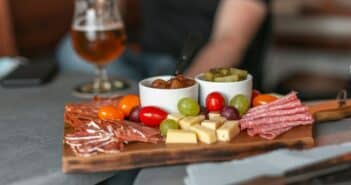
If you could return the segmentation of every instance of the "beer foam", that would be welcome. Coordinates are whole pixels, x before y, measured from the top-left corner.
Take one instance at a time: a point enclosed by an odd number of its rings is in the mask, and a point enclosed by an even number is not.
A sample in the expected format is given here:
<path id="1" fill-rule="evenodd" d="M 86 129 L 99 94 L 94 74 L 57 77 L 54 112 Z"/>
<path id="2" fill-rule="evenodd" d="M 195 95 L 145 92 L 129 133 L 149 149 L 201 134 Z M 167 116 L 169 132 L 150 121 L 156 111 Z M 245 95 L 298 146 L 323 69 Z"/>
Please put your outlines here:
<path id="1" fill-rule="evenodd" d="M 79 25 L 75 24 L 71 27 L 75 30 L 80 31 L 106 31 L 122 29 L 124 28 L 124 26 L 122 22 L 115 22 L 117 23 L 113 23 L 105 25 Z"/>

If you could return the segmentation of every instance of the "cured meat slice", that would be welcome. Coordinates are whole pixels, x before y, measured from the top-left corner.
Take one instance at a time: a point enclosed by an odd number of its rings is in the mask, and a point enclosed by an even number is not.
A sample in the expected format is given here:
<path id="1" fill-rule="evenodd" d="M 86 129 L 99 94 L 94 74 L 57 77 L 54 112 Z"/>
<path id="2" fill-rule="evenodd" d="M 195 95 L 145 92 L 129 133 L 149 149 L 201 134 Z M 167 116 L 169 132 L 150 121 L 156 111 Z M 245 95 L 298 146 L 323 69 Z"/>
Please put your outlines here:
<path id="1" fill-rule="evenodd" d="M 293 100 L 298 100 L 297 95 L 297 93 L 296 92 L 292 92 L 287 95 L 272 102 L 267 104 L 258 106 L 250 109 L 248 112 L 248 113 L 253 112 L 255 112 L 259 110 L 266 110 L 267 108 L 268 107 L 278 105 L 284 104 L 288 102 L 295 101 Z"/>
<path id="2" fill-rule="evenodd" d="M 302 106 L 302 103 L 298 100 L 294 100 L 287 102 L 283 104 L 276 105 L 267 107 L 266 109 L 260 109 L 254 112 L 249 112 L 244 115 L 243 118 L 254 116 L 258 114 L 261 114 L 267 112 L 273 111 L 284 110 L 291 109 L 297 107 Z"/>
<path id="3" fill-rule="evenodd" d="M 64 121 L 73 127 L 73 132 L 65 135 L 64 142 L 70 146 L 76 155 L 84 156 L 88 156 L 96 154 L 99 152 L 112 153 L 120 152 L 124 148 L 124 143 L 135 142 L 146 142 L 157 143 L 163 141 L 158 130 L 135 123 L 127 121 L 111 121 L 99 120 L 98 115 L 99 107 L 107 105 L 116 105 L 120 98 L 103 98 L 95 97 L 92 101 L 84 103 L 72 104 L 65 105 Z"/>
<path id="4" fill-rule="evenodd" d="M 297 106 L 299 107 L 294 107 L 290 109 L 285 109 L 277 111 L 276 110 L 272 111 L 265 111 L 261 113 L 255 114 L 254 114 L 251 116 L 244 116 L 241 121 L 243 122 L 246 121 L 250 121 L 261 118 L 266 117 L 284 116 L 285 115 L 292 115 L 300 113 L 304 113 L 308 111 L 308 107 L 304 106 Z"/>
<path id="5" fill-rule="evenodd" d="M 261 137 L 268 140 L 272 140 L 276 138 L 278 136 L 288 131 L 294 127 L 288 127 L 279 129 L 269 132 L 260 134 L 260 138 Z"/>
<path id="6" fill-rule="evenodd" d="M 122 127 L 114 130 L 116 137 L 127 142 L 135 142 L 133 141 L 145 142 L 158 143 L 164 140 L 160 136 L 160 132 L 156 129 L 144 126 L 141 125 L 136 123 L 124 121 L 126 125 L 126 127 Z"/>
<path id="7" fill-rule="evenodd" d="M 258 127 L 250 128 L 250 131 L 251 135 L 256 135 L 262 133 L 269 133 L 273 131 L 288 127 L 294 127 L 302 125 L 310 125 L 312 120 L 307 120 L 305 121 L 301 121 L 287 122 L 271 124 L 263 125 Z"/>
<path id="8" fill-rule="evenodd" d="M 263 138 L 271 140 L 293 128 L 300 125 L 305 125 L 312 124 L 314 120 L 312 116 L 309 112 L 308 107 L 302 105 L 300 100 L 296 97 L 296 92 L 291 92 L 286 96 L 265 105 L 263 105 L 250 109 L 248 113 L 244 115 L 242 119 L 239 122 L 242 130 L 247 130 L 248 135 L 253 136 L 258 135 Z"/>
<path id="9" fill-rule="evenodd" d="M 271 117 L 266 117 L 254 120 L 248 120 L 250 121 L 242 120 L 238 121 L 240 122 L 241 129 L 258 127 L 258 126 L 266 124 L 285 124 L 286 122 L 303 121 L 309 121 L 313 120 L 312 116 L 308 113 L 298 113 L 300 114 L 290 115 L 281 116 Z"/>

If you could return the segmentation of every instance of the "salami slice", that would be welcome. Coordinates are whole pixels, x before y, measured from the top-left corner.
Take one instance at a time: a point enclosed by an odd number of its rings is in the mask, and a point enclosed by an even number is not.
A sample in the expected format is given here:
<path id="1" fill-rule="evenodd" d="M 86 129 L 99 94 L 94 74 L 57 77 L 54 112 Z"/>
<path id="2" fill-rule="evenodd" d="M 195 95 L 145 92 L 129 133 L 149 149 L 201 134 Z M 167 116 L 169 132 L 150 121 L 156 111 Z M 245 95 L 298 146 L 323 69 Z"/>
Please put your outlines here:
<path id="1" fill-rule="evenodd" d="M 272 140 L 276 138 L 278 136 L 288 131 L 294 127 L 287 127 L 285 128 L 279 129 L 266 133 L 264 133 L 260 134 L 260 138 L 261 137 L 268 140 Z"/>
<path id="2" fill-rule="evenodd" d="M 314 121 L 312 116 L 309 112 L 308 107 L 302 105 L 301 101 L 296 97 L 296 92 L 292 92 L 288 94 L 288 95 L 270 103 L 250 109 L 248 113 L 244 115 L 242 119 L 239 121 L 241 130 L 247 130 L 248 135 L 253 136 L 259 135 L 262 138 L 270 140 L 275 138 L 293 128 L 297 126 L 304 125 L 312 124 Z"/>
<path id="3" fill-rule="evenodd" d="M 288 115 L 272 117 L 266 117 L 255 120 L 250 120 L 248 121 L 244 120 L 240 120 L 240 124 L 242 129 L 248 128 L 252 128 L 257 127 L 261 125 L 270 124 L 284 124 L 288 122 L 301 121 L 309 121 L 313 120 L 312 116 L 308 113 L 304 112 L 306 113 L 301 113 L 293 115 Z"/>
<path id="4" fill-rule="evenodd" d="M 301 106 L 290 108 L 292 109 L 284 109 L 277 111 L 276 110 L 272 111 L 265 111 L 261 113 L 255 114 L 254 114 L 251 116 L 244 116 L 241 121 L 243 122 L 246 121 L 250 121 L 258 119 L 265 117 L 272 117 L 288 115 L 294 115 L 300 113 L 304 113 L 308 111 L 308 107 L 304 106 L 301 105 Z"/>

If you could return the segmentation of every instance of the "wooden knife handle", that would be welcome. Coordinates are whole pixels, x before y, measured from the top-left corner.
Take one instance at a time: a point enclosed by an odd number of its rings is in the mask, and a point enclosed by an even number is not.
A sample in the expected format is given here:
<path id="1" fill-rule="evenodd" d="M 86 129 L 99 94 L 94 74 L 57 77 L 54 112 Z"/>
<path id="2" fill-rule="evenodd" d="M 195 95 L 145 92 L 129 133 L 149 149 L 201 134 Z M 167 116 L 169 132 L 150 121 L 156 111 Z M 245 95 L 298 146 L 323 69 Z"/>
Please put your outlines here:
<path id="1" fill-rule="evenodd" d="M 351 117 L 351 106 L 346 106 L 344 107 L 333 109 L 324 110 L 316 112 L 313 115 L 314 118 L 316 123 L 320 123 L 323 122 L 340 120 L 349 117 Z"/>

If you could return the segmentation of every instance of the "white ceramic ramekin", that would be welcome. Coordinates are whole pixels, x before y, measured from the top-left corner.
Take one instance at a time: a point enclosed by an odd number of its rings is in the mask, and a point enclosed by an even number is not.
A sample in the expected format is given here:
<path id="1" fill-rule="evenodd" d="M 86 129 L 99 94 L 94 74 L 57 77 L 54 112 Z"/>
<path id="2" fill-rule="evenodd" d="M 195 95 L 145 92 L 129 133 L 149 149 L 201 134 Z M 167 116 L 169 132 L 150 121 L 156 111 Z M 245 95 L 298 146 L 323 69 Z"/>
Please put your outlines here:
<path id="1" fill-rule="evenodd" d="M 145 79 L 139 82 L 139 92 L 141 104 L 141 106 L 155 106 L 161 108 L 170 113 L 174 113 L 178 112 L 177 105 L 179 100 L 185 97 L 189 97 L 198 100 L 198 94 L 199 88 L 198 83 L 196 83 L 192 86 L 184 88 L 176 89 L 162 89 L 152 88 L 151 85 L 154 80 L 159 79 L 168 80 L 174 76 L 155 76 L 157 77 L 153 77 Z"/>
<path id="2" fill-rule="evenodd" d="M 207 95 L 213 92 L 219 92 L 223 95 L 226 100 L 226 103 L 231 100 L 232 97 L 239 94 L 245 95 L 248 99 L 250 101 L 251 101 L 252 89 L 252 83 L 253 79 L 252 75 L 248 75 L 246 80 L 239 81 L 235 82 L 213 82 L 207 81 L 202 79 L 203 74 L 200 74 L 196 76 L 195 80 L 199 83 L 200 89 L 200 105 L 205 106 L 206 99 Z"/>

